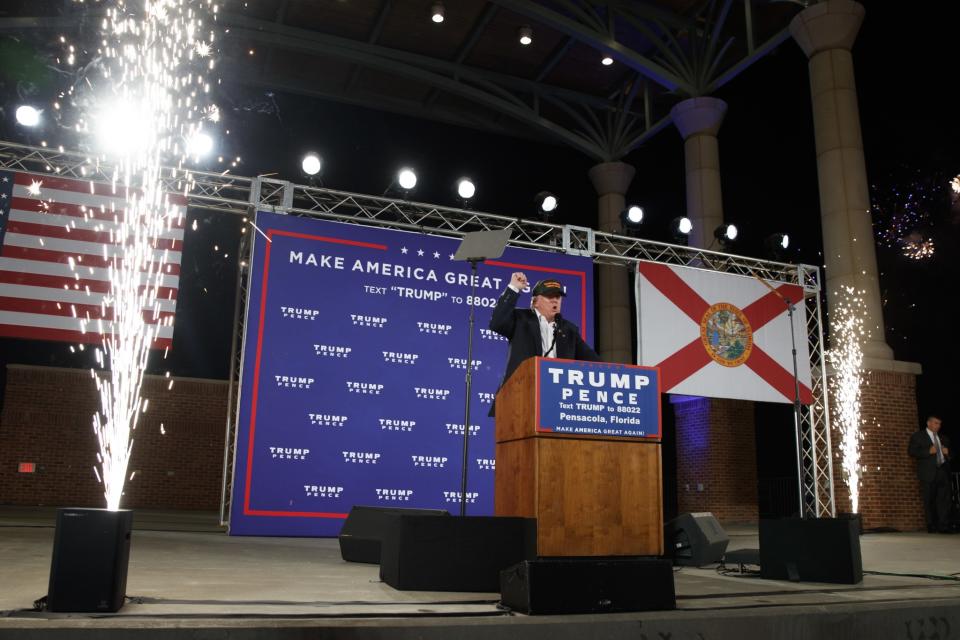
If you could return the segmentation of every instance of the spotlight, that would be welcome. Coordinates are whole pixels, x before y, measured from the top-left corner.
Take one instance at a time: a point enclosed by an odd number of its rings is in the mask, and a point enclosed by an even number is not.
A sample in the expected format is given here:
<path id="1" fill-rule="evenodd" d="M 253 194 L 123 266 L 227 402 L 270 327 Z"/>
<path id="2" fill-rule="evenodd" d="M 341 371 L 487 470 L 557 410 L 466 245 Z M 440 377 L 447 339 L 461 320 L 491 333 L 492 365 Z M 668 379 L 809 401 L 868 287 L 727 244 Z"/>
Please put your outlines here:
<path id="1" fill-rule="evenodd" d="M 764 246 L 765 252 L 770 259 L 782 259 L 789 248 L 790 244 L 789 235 L 781 233 L 775 233 L 766 237 L 764 241 Z"/>
<path id="2" fill-rule="evenodd" d="M 625 229 L 630 229 L 638 227 L 642 222 L 644 214 L 643 208 L 639 206 L 633 205 L 623 210 L 620 215 L 622 224 Z"/>
<path id="3" fill-rule="evenodd" d="M 671 231 L 674 238 L 686 240 L 692 230 L 693 225 L 689 218 L 683 216 L 674 218 L 671 223 Z"/>
<path id="4" fill-rule="evenodd" d="M 736 226 L 732 224 L 720 224 L 714 231 L 714 236 L 716 240 L 720 242 L 721 246 L 726 247 L 733 243 L 736 239 L 738 235 L 738 230 Z"/>
<path id="5" fill-rule="evenodd" d="M 28 105 L 23 105 L 18 107 L 15 114 L 17 122 L 21 125 L 27 127 L 34 127 L 38 125 L 40 121 L 40 111 L 33 107 Z"/>
<path id="6" fill-rule="evenodd" d="M 521 45 L 526 46 L 530 45 L 532 42 L 532 27 L 525 25 L 519 28 L 518 33 L 519 41 Z"/>
<path id="7" fill-rule="evenodd" d="M 147 120 L 142 114 L 148 114 L 152 111 L 144 105 L 138 105 L 126 100 L 122 100 L 108 105 L 101 109 L 96 117 L 96 128 L 99 145 L 106 151 L 121 155 L 136 153 L 148 147 L 150 136 L 154 133 Z"/>
<path id="8" fill-rule="evenodd" d="M 468 177 L 462 177 L 457 182 L 457 192 L 459 197 L 463 200 L 468 200 L 474 196 L 476 188 L 474 183 Z"/>
<path id="9" fill-rule="evenodd" d="M 214 144 L 213 138 L 208 134 L 201 131 L 196 131 L 188 141 L 186 150 L 187 154 L 196 158 L 201 158 L 206 156 L 213 150 Z"/>
<path id="10" fill-rule="evenodd" d="M 322 159 L 316 152 L 309 152 L 302 158 L 302 169 L 304 173 L 309 176 L 314 176 L 319 173 L 322 167 Z"/>
<path id="11" fill-rule="evenodd" d="M 433 22 L 438 24 L 443 22 L 445 18 L 445 13 L 444 6 L 442 2 L 434 2 L 431 9 L 431 19 Z"/>
<path id="12" fill-rule="evenodd" d="M 539 215 L 542 217 L 549 217 L 558 207 L 559 203 L 557 197 L 551 193 L 546 191 L 542 191 L 536 195 L 535 200 Z"/>
<path id="13" fill-rule="evenodd" d="M 601 61 L 602 66 L 611 66 L 614 62 L 612 58 L 608 56 L 604 56 Z"/>
<path id="14" fill-rule="evenodd" d="M 399 185 L 403 190 L 408 191 L 412 190 L 417 185 L 417 176 L 413 169 L 407 168 L 402 168 L 397 175 L 397 181 Z"/>

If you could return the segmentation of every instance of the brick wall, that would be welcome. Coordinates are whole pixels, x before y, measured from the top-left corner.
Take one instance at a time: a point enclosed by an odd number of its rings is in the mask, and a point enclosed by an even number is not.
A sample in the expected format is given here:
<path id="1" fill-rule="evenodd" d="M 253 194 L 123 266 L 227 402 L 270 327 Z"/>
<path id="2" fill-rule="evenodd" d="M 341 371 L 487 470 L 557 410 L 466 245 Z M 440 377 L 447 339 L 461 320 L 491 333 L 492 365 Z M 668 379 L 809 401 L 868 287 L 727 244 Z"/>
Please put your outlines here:
<path id="1" fill-rule="evenodd" d="M 698 398 L 674 403 L 677 447 L 677 479 L 678 513 L 709 511 L 723 523 L 756 523 L 758 518 L 757 479 L 754 406 L 752 402 L 721 399 Z"/>
<path id="2" fill-rule="evenodd" d="M 865 528 L 888 527 L 904 531 L 925 529 L 925 525 L 914 462 L 906 452 L 910 435 L 920 427 L 916 398 L 916 378 L 913 374 L 882 371 L 866 371 L 861 389 L 861 411 L 863 438 L 861 442 L 861 462 L 864 467 L 860 490 L 859 510 Z M 851 512 L 848 487 L 843 479 L 840 457 L 841 435 L 835 427 L 837 423 L 835 417 L 830 421 L 834 427 L 831 434 L 834 454 L 833 468 L 836 506 L 838 512 Z M 832 403 L 832 413 L 836 406 Z"/>
<path id="3" fill-rule="evenodd" d="M 94 473 L 97 447 L 91 419 L 99 404 L 96 386 L 88 370 L 9 365 L 0 424 L 0 504 L 104 507 L 103 490 Z M 223 381 L 175 378 L 172 389 L 167 389 L 171 379 L 147 375 L 142 388 L 143 396 L 149 399 L 149 406 L 134 432 L 134 448 L 128 474 L 135 472 L 132 482 L 128 480 L 121 506 L 130 508 L 219 509 L 228 385 Z M 17 473 L 17 462 L 36 462 L 38 471 L 32 474 Z"/>

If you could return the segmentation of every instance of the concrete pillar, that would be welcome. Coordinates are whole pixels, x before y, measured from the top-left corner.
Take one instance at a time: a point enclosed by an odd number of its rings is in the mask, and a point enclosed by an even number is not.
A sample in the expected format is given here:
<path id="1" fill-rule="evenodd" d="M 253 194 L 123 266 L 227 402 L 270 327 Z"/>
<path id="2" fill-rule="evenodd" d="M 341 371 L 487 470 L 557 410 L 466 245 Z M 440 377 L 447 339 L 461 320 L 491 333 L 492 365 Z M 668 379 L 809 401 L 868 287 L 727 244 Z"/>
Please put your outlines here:
<path id="1" fill-rule="evenodd" d="M 851 0 L 830 0 L 812 5 L 797 15 L 790 23 L 791 34 L 808 57 L 816 147 L 828 309 L 836 309 L 843 303 L 844 289 L 851 286 L 865 303 L 864 328 L 871 332 L 863 347 L 866 359 L 893 361 L 893 351 L 886 343 L 871 217 L 869 195 L 851 50 L 865 13 L 863 6 Z"/>
<path id="2" fill-rule="evenodd" d="M 754 409 L 752 402 L 735 400 L 673 396 L 677 451 L 677 486 L 679 512 L 709 511 L 725 523 L 755 523 L 758 518 Z M 715 243 L 714 230 L 724 222 L 719 157 L 718 133 L 727 109 L 725 101 L 712 97 L 697 97 L 679 103 L 670 111 L 673 121 L 684 141 L 685 161 L 686 213 L 694 226 L 687 240 L 690 247 L 720 249 Z"/>
<path id="3" fill-rule="evenodd" d="M 628 270 L 625 266 L 599 265 L 599 296 L 596 349 L 598 353 L 606 362 L 634 363 L 631 339 L 630 296 Z M 619 216 L 625 206 L 625 195 L 636 170 L 624 162 L 609 162 L 596 165 L 590 169 L 588 175 L 598 195 L 598 227 L 600 231 L 619 232 L 621 224 Z"/>
<path id="4" fill-rule="evenodd" d="M 861 427 L 863 435 L 860 461 L 864 468 L 860 490 L 859 511 L 866 527 L 889 526 L 904 530 L 922 528 L 923 522 L 913 463 L 904 451 L 911 432 L 919 428 L 914 379 L 921 372 L 918 364 L 894 361 L 892 349 L 886 344 L 863 146 L 851 50 L 865 13 L 863 6 L 851 0 L 830 0 L 812 5 L 797 15 L 790 24 L 791 33 L 808 58 L 817 160 L 828 311 L 843 303 L 843 289 L 851 286 L 865 303 L 864 328 L 871 332 L 863 347 L 864 380 L 861 389 Z M 835 498 L 838 511 L 850 510 L 849 488 L 843 483 L 839 455 L 839 433 L 832 433 Z"/>
<path id="5" fill-rule="evenodd" d="M 685 100 L 675 105 L 671 111 L 672 118 L 684 141 L 686 198 L 687 215 L 694 226 L 688 238 L 689 247 L 709 248 L 714 240 L 713 232 L 723 221 L 723 214 L 718 141 L 717 135 L 727 109 L 727 104 L 722 100 L 711 97 L 699 97 Z"/>
<path id="6" fill-rule="evenodd" d="M 865 371 L 861 392 L 862 439 L 860 456 L 861 472 L 858 510 L 865 528 L 892 528 L 901 531 L 924 531 L 925 519 L 919 492 L 915 461 L 907 454 L 906 445 L 911 435 L 924 424 L 924 417 L 918 415 L 916 403 L 916 375 L 908 371 L 887 370 L 879 371 Z M 833 461 L 833 471 L 837 513 L 852 511 L 849 488 L 843 477 L 842 460 L 836 452 Z M 831 404 L 832 424 L 831 439 L 834 452 L 839 451 L 842 437 L 836 426 L 837 405 Z"/>

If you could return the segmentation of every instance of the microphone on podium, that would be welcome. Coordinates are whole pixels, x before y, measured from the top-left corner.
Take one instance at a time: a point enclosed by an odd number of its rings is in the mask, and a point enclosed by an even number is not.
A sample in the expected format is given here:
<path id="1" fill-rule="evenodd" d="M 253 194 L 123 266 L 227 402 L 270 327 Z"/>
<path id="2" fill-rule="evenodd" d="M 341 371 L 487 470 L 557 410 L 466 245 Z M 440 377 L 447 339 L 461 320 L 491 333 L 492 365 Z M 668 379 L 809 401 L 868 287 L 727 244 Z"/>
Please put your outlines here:
<path id="1" fill-rule="evenodd" d="M 561 327 L 562 317 L 560 313 L 556 313 L 554 320 L 554 331 L 555 337 L 565 337 L 565 334 Z"/>

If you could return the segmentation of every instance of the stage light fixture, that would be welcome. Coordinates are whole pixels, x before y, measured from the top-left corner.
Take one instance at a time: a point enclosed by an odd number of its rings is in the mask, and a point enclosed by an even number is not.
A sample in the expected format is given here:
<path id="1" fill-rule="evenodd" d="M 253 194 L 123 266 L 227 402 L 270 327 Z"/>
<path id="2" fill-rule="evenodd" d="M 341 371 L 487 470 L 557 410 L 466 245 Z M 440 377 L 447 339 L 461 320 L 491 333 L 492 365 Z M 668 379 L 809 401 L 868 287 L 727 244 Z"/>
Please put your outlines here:
<path id="1" fill-rule="evenodd" d="M 309 152 L 302 158 L 302 171 L 309 176 L 314 176 L 318 174 L 322 167 L 322 159 L 316 152 Z"/>
<path id="2" fill-rule="evenodd" d="M 613 64 L 614 60 L 609 56 L 604 56 L 601 61 L 602 66 L 610 66 Z"/>
<path id="3" fill-rule="evenodd" d="M 721 246 L 726 247 L 732 244 L 738 238 L 738 230 L 736 226 L 732 224 L 724 223 L 715 228 L 714 233 L 715 239 L 720 242 Z"/>
<path id="4" fill-rule="evenodd" d="M 433 22 L 438 24 L 443 22 L 445 18 L 445 10 L 444 6 L 442 2 L 434 2 L 431 9 L 431 19 Z"/>
<path id="5" fill-rule="evenodd" d="M 520 44 L 524 46 L 529 46 L 532 42 L 532 28 L 527 25 L 523 25 L 518 30 L 518 35 Z"/>
<path id="6" fill-rule="evenodd" d="M 681 239 L 686 240 L 692 230 L 693 226 L 689 218 L 685 216 L 681 216 L 673 219 L 671 223 L 671 229 L 673 237 L 679 240 Z"/>
<path id="7" fill-rule="evenodd" d="M 402 189 L 406 191 L 412 190 L 417 185 L 417 175 L 413 169 L 405 167 L 400 170 L 397 175 L 397 182 Z"/>
<path id="8" fill-rule="evenodd" d="M 624 209 L 621 213 L 621 221 L 624 228 L 629 229 L 639 227 L 642 222 L 644 215 L 644 211 L 642 207 L 634 205 Z"/>
<path id="9" fill-rule="evenodd" d="M 541 191 L 537 195 L 535 199 L 538 212 L 542 217 L 548 217 L 559 207 L 559 202 L 556 196 L 549 192 L 545 191 Z"/>
<path id="10" fill-rule="evenodd" d="M 15 112 L 17 122 L 21 125 L 27 127 L 34 127 L 38 125 L 40 121 L 40 116 L 41 112 L 35 108 L 29 105 L 20 105 Z"/>
<path id="11" fill-rule="evenodd" d="M 198 158 L 202 158 L 206 156 L 213 150 L 214 144 L 213 138 L 208 134 L 202 131 L 196 131 L 187 142 L 187 154 L 192 157 Z"/>
<path id="12" fill-rule="evenodd" d="M 476 187 L 472 180 L 466 177 L 462 177 L 457 182 L 457 192 L 459 197 L 463 200 L 469 200 L 475 195 Z"/>
<path id="13" fill-rule="evenodd" d="M 766 256 L 771 259 L 779 260 L 783 258 L 790 245 L 790 239 L 787 234 L 779 233 L 775 233 L 768 236 L 764 239 L 764 248 Z"/>
<path id="14" fill-rule="evenodd" d="M 99 146 L 107 152 L 123 155 L 136 153 L 147 148 L 153 131 L 148 127 L 144 126 L 144 118 L 141 114 L 151 112 L 148 108 L 126 100 L 121 100 L 106 105 L 98 110 L 95 120 L 95 124 Z"/>

